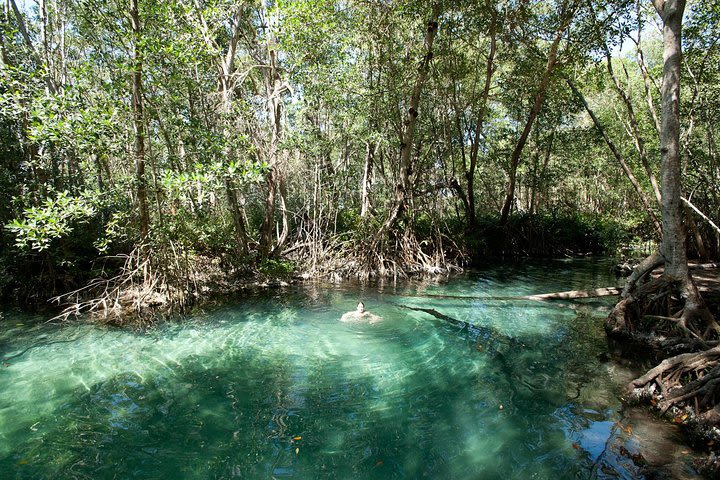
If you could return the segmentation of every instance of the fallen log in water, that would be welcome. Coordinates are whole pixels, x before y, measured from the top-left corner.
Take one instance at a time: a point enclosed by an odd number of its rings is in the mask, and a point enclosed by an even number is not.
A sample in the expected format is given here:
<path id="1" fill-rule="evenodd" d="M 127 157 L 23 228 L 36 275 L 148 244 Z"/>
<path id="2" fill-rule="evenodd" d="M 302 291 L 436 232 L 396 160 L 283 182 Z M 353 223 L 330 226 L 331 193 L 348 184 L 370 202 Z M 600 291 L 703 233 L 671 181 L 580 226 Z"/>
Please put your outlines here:
<path id="1" fill-rule="evenodd" d="M 519 296 L 462 296 L 448 295 L 426 294 L 396 294 L 403 297 L 423 298 L 452 299 L 467 300 L 496 301 L 507 301 L 530 300 L 534 301 L 555 300 L 568 300 L 586 298 L 595 298 L 609 296 L 620 295 L 622 289 L 618 287 L 606 287 L 590 290 L 577 290 L 542 294 Z"/>
<path id="2" fill-rule="evenodd" d="M 582 291 L 578 290 L 551 293 L 517 297 L 518 299 L 539 300 L 571 299 L 590 298 L 594 298 L 608 296 L 620 295 L 623 289 L 616 287 L 606 287 L 604 288 L 599 288 L 591 290 L 586 290 Z"/>
<path id="3" fill-rule="evenodd" d="M 463 328 L 467 328 L 471 325 L 468 322 L 462 321 L 446 315 L 441 313 L 434 309 L 415 307 L 408 306 L 404 305 L 397 305 L 403 308 L 415 311 L 420 311 L 431 315 L 437 318 L 448 322 L 454 325 L 459 326 Z"/>

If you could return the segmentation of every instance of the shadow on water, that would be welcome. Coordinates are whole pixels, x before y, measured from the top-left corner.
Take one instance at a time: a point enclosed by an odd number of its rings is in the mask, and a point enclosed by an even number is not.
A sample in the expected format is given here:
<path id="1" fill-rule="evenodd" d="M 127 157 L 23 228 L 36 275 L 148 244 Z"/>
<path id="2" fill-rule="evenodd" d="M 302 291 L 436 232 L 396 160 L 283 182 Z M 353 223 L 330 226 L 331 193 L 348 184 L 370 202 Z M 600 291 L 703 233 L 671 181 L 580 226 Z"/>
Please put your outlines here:
<path id="1" fill-rule="evenodd" d="M 477 276 L 458 282 L 355 287 L 306 286 L 254 296 L 207 311 L 178 325 L 168 324 L 148 333 L 100 332 L 90 327 L 47 332 L 45 342 L 80 335 L 74 344 L 39 345 L 23 354 L 0 377 L 0 385 L 13 388 L 16 395 L 32 390 L 19 400 L 0 393 L 0 435 L 6 447 L 0 450 L 0 470 L 10 478 L 484 478 L 592 478 L 613 463 L 602 454 L 619 417 L 619 404 L 601 359 L 607 353 L 595 305 L 534 309 L 504 305 L 487 306 L 481 302 L 402 301 L 402 294 L 450 290 L 456 294 L 503 290 L 529 292 L 544 285 L 514 285 L 519 279 L 508 272 L 508 282 Z M 359 298 L 386 319 L 379 324 L 340 324 L 337 318 Z M 11 342 L 13 352 L 28 346 L 27 338 Z M 429 309 L 458 321 L 454 324 L 427 313 Z M 399 300 L 421 310 L 410 310 L 391 304 Z M 620 473 L 613 478 L 636 478 Z"/>

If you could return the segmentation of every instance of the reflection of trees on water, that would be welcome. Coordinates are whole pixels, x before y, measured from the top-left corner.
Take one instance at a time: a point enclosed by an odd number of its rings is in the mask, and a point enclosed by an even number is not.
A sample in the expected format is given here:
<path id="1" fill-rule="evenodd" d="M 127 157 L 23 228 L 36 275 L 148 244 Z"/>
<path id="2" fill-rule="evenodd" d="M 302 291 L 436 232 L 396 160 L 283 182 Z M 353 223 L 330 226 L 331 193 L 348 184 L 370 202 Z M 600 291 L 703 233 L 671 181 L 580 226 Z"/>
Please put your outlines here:
<path id="1" fill-rule="evenodd" d="M 457 320 L 453 323 L 423 311 L 415 312 L 387 305 L 382 312 L 390 321 L 355 331 L 342 326 L 332 316 L 339 302 L 349 300 L 348 292 L 341 289 L 324 292 L 320 288 L 315 299 L 300 293 L 253 297 L 242 309 L 221 307 L 207 319 L 221 319 L 218 332 L 202 329 L 184 334 L 181 326 L 166 333 L 197 353 L 142 375 L 122 373 L 77 390 L 71 401 L 56 407 L 41 435 L 23 438 L 0 462 L 0 468 L 24 478 L 125 476 L 207 478 L 291 476 L 301 478 L 414 478 L 424 476 L 436 478 L 525 478 L 529 476 L 570 478 L 587 471 L 580 463 L 555 412 L 569 404 L 588 405 L 583 381 L 600 366 L 587 360 L 603 349 L 593 342 L 592 316 L 583 314 L 570 321 L 566 312 L 553 320 L 553 307 L 532 307 L 546 313 L 529 316 L 550 325 L 546 328 L 523 332 L 486 324 L 475 324 L 455 312 L 474 307 L 468 303 L 434 302 L 435 312 Z M 151 349 L 173 348 L 174 341 Z M 570 413 L 582 417 L 582 407 Z"/>

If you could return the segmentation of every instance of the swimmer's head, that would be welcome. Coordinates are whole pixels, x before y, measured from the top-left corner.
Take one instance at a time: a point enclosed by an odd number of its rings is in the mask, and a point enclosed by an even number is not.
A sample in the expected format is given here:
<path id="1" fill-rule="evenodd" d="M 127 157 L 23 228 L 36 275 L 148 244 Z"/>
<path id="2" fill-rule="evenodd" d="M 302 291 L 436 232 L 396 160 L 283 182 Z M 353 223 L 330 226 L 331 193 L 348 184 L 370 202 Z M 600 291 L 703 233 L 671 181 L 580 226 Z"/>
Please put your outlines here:
<path id="1" fill-rule="evenodd" d="M 364 313 L 365 309 L 364 303 L 360 301 L 357 305 L 356 310 L 359 313 Z"/>

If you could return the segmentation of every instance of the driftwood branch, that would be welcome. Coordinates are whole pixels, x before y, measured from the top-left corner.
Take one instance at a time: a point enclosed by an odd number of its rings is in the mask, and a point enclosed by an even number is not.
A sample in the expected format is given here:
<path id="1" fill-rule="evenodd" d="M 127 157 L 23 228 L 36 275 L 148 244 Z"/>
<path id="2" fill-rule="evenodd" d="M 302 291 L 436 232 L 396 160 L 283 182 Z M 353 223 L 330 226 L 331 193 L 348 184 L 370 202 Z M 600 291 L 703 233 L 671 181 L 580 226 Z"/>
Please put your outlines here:
<path id="1" fill-rule="evenodd" d="M 518 297 L 522 299 L 535 300 L 550 300 L 561 299 L 565 300 L 569 299 L 592 298 L 610 296 L 620 295 L 621 289 L 617 287 L 607 287 L 603 288 L 599 288 L 591 290 L 577 290 L 561 292 L 543 294 Z"/>

